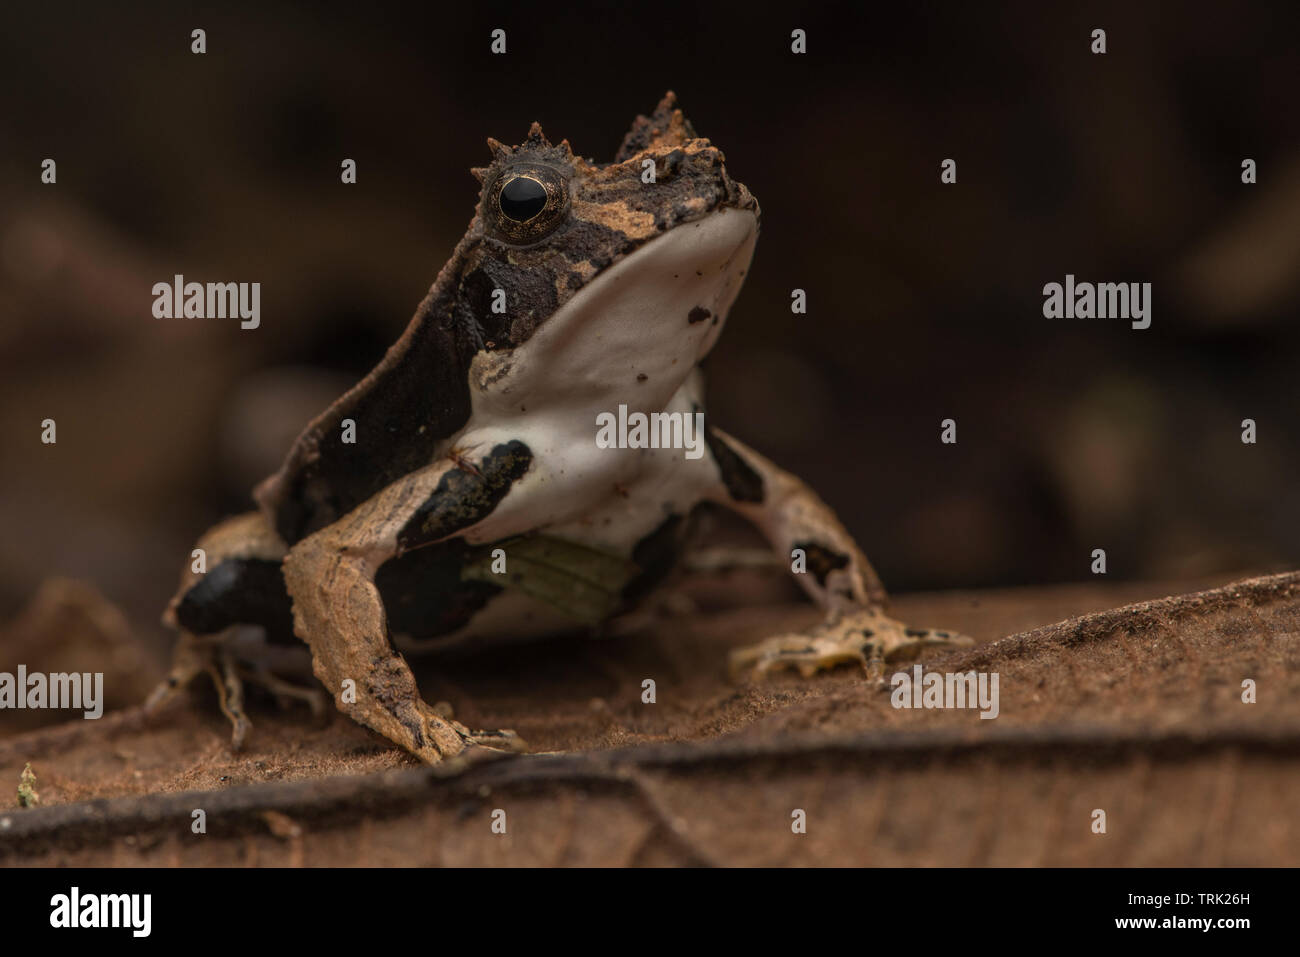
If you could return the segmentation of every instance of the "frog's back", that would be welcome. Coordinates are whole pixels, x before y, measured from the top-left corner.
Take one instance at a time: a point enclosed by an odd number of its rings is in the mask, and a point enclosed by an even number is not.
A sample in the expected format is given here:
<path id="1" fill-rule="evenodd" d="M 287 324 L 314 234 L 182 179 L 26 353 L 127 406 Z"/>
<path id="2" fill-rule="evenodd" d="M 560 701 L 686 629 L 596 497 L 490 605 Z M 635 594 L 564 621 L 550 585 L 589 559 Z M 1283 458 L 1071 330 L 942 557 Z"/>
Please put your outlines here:
<path id="1" fill-rule="evenodd" d="M 281 469 L 258 486 L 254 497 L 281 539 L 289 546 L 331 523 L 402 476 L 430 464 L 440 443 L 464 427 L 471 414 L 467 370 L 478 345 L 473 317 L 461 313 L 447 287 L 458 277 L 459 256 L 447 264 L 400 339 L 369 374 L 308 425 L 292 446 Z M 344 420 L 351 420 L 348 442 L 344 443 Z"/>

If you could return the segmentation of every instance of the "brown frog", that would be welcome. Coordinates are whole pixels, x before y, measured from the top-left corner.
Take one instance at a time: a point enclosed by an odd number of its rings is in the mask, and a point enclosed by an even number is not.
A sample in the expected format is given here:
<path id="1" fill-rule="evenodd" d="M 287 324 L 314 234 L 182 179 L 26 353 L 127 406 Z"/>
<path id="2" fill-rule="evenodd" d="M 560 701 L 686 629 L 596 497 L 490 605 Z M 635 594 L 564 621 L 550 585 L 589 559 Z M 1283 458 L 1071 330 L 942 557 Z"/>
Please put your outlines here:
<path id="1" fill-rule="evenodd" d="M 829 508 L 801 480 L 705 420 L 700 362 L 715 344 L 750 263 L 760 224 L 758 202 L 728 171 L 722 152 L 695 132 L 669 93 L 650 116 L 638 116 L 612 163 L 596 164 L 548 141 L 537 124 L 515 148 L 490 139 L 491 165 L 474 171 L 482 185 L 475 217 L 405 331 L 374 370 L 306 427 L 279 470 L 255 489 L 256 511 L 228 520 L 201 537 L 207 570 L 188 570 L 164 618 L 182 632 L 173 673 L 149 702 L 154 708 L 202 670 L 214 675 L 238 745 L 249 725 L 242 709 L 242 679 L 255 678 L 283 695 L 314 696 L 284 680 L 278 655 L 305 641 L 315 674 L 342 710 L 431 764 L 475 746 L 522 748 L 511 731 L 471 731 L 423 701 L 402 651 L 509 636 L 530 637 L 606 620 L 630 610 L 670 569 L 691 513 L 704 502 L 728 507 L 756 525 L 828 618 L 809 634 L 779 635 L 736 655 L 733 664 L 760 672 L 791 666 L 807 674 L 845 660 L 870 665 L 927 646 L 969 642 L 949 632 L 908 628 L 884 614 L 886 594 L 871 565 Z"/>

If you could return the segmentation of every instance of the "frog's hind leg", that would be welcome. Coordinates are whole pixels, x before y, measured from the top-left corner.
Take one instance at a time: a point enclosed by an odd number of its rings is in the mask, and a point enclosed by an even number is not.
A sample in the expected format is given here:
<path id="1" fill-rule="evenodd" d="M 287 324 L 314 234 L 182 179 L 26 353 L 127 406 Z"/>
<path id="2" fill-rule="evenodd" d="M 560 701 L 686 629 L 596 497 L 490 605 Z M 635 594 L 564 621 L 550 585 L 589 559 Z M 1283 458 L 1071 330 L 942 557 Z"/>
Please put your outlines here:
<path id="1" fill-rule="evenodd" d="M 971 645 L 972 639 L 951 631 L 910 627 L 888 616 L 886 593 L 872 566 L 831 510 L 805 483 L 718 429 L 709 429 L 708 443 L 717 474 L 711 497 L 749 519 L 765 534 L 779 558 L 791 562 L 800 586 L 828 613 L 825 622 L 806 633 L 777 635 L 731 656 L 732 673 L 751 668 L 759 674 L 792 667 L 806 676 L 841 663 L 859 663 L 871 674 L 880 675 L 885 661 L 910 657 L 930 648 L 948 648 Z"/>
<path id="2" fill-rule="evenodd" d="M 146 714 L 156 713 L 201 674 L 209 675 L 217 692 L 221 709 L 232 724 L 232 746 L 238 751 L 252 726 L 244 708 L 244 681 L 264 686 L 283 704 L 294 698 L 306 701 L 317 715 L 323 711 L 323 696 L 319 690 L 295 686 L 273 673 L 267 662 L 274 659 L 277 666 L 286 665 L 295 652 L 305 661 L 306 653 L 293 636 L 289 600 L 279 568 L 286 548 L 258 512 L 233 517 L 214 527 L 199 540 L 193 560 L 185 569 L 180 588 L 164 615 L 164 622 L 179 630 L 171 668 L 166 678 L 149 694 L 144 706 Z"/>

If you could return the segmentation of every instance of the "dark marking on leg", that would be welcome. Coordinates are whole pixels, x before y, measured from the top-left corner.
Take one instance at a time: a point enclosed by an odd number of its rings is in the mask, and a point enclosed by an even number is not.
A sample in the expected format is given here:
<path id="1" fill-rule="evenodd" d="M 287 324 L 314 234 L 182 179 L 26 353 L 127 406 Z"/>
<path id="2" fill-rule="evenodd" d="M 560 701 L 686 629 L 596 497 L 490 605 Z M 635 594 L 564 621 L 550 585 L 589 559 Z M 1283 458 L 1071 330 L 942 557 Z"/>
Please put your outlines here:
<path id="1" fill-rule="evenodd" d="M 213 634 L 237 624 L 260 625 L 265 629 L 268 641 L 279 643 L 295 643 L 290 599 L 282 575 L 280 561 L 263 559 L 226 559 L 219 562 L 182 596 L 175 609 L 177 621 L 181 627 L 197 635 Z"/>
<path id="2" fill-rule="evenodd" d="M 668 575 L 676 561 L 684 538 L 684 521 L 682 515 L 672 514 L 636 544 L 632 553 L 632 559 L 643 571 L 625 586 L 622 597 L 625 604 L 631 606 L 643 598 Z"/>
<path id="3" fill-rule="evenodd" d="M 721 478 L 731 498 L 739 502 L 760 503 L 764 500 L 764 484 L 761 476 L 752 468 L 711 428 L 706 425 L 705 432 L 706 443 L 718 467 Z M 695 411 L 701 411 L 697 406 Z"/>
<path id="4" fill-rule="evenodd" d="M 693 324 L 704 321 L 710 318 L 712 314 L 710 310 L 700 306 L 696 306 L 689 311 L 688 316 L 688 323 Z"/>
<path id="5" fill-rule="evenodd" d="M 477 523 L 490 514 L 505 497 L 514 483 L 526 473 L 532 462 L 532 453 L 525 444 L 516 440 L 496 446 L 479 464 L 477 474 L 457 468 L 445 473 L 435 490 L 415 512 L 397 536 L 399 550 L 405 551 L 440 540 Z"/>
<path id="6" fill-rule="evenodd" d="M 410 733 L 415 748 L 423 748 L 426 744 L 419 712 L 415 704 L 418 698 L 415 692 L 414 681 L 401 656 L 395 654 L 388 658 L 372 662 L 373 670 L 366 682 L 366 692 Z"/>
<path id="7" fill-rule="evenodd" d="M 813 542 L 796 542 L 792 547 L 804 550 L 806 555 L 808 567 L 820 586 L 825 587 L 827 577 L 833 571 L 848 567 L 850 560 L 848 556 Z"/>

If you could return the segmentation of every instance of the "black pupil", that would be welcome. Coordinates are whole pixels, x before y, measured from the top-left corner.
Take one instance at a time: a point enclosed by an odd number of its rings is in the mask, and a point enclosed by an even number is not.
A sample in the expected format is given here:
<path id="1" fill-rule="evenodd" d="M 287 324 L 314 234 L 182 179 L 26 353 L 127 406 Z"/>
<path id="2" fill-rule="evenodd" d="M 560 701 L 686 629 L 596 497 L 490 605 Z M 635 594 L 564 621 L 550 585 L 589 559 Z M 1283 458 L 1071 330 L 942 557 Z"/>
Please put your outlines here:
<path id="1" fill-rule="evenodd" d="M 500 192 L 500 206 L 503 214 L 516 222 L 526 222 L 540 213 L 546 204 L 547 194 L 541 183 L 528 177 L 520 176 L 508 182 Z"/>

